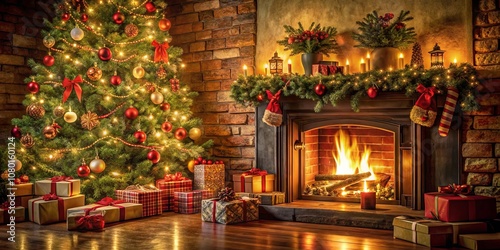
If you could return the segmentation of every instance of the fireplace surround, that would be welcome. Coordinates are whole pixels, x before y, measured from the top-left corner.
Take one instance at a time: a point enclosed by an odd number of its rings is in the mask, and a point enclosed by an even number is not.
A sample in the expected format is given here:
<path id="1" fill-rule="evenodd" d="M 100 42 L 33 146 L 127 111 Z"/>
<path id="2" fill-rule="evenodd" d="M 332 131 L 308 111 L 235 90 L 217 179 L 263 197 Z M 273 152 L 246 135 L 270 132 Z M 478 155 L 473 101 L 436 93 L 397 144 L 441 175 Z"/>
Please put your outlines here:
<path id="1" fill-rule="evenodd" d="M 401 93 L 382 93 L 373 99 L 367 98 L 360 100 L 360 112 L 354 112 L 351 108 L 349 100 L 339 102 L 335 107 L 331 105 L 324 106 L 321 112 L 314 112 L 315 102 L 294 97 L 285 97 L 280 100 L 283 112 L 283 124 L 279 127 L 268 126 L 259 119 L 256 120 L 256 157 L 257 165 L 271 173 L 276 174 L 276 181 L 277 189 L 286 193 L 286 202 L 308 199 L 337 202 L 359 202 L 359 198 L 345 198 L 332 195 L 304 195 L 304 190 L 306 183 L 311 181 L 310 170 L 306 170 L 306 138 L 316 132 L 310 132 L 319 129 L 333 130 L 342 127 L 362 127 L 385 131 L 393 135 L 393 170 L 392 183 L 394 190 L 394 199 L 378 200 L 376 202 L 405 206 L 419 210 L 423 209 L 423 193 L 437 190 L 438 186 L 453 183 L 459 183 L 461 178 L 460 143 L 460 116 L 455 115 L 449 135 L 445 137 L 440 137 L 437 130 L 437 125 L 429 128 L 414 124 L 409 118 L 409 114 L 417 96 L 408 97 Z M 441 113 L 444 102 L 444 96 L 437 96 L 438 114 Z M 256 109 L 256 116 L 261 118 L 267 105 L 263 104 Z M 436 124 L 441 117 L 437 117 Z"/>

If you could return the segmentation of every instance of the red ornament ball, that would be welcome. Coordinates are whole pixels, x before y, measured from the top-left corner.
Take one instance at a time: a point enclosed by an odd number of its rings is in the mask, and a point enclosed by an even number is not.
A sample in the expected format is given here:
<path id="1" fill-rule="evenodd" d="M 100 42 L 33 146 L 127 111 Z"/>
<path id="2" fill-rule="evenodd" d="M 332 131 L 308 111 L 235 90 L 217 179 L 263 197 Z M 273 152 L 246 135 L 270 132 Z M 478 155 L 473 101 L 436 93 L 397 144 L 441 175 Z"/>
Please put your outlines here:
<path id="1" fill-rule="evenodd" d="M 159 25 L 159 29 L 163 31 L 168 31 L 171 27 L 171 23 L 168 19 L 164 18 L 160 20 L 158 24 Z"/>
<path id="2" fill-rule="evenodd" d="M 127 118 L 131 120 L 133 120 L 137 118 L 139 114 L 138 110 L 134 107 L 129 107 L 125 112 L 126 119 Z"/>
<path id="3" fill-rule="evenodd" d="M 14 184 L 21 184 L 21 182 L 20 178 L 15 178 L 14 180 Z"/>
<path id="4" fill-rule="evenodd" d="M 262 94 L 258 94 L 256 98 L 257 98 L 257 101 L 262 102 L 264 99 L 264 95 Z"/>
<path id="5" fill-rule="evenodd" d="M 83 22 L 87 22 L 88 20 L 88 15 L 85 13 L 84 12 L 81 16 L 81 21 Z"/>
<path id="6" fill-rule="evenodd" d="M 121 77 L 117 75 L 113 75 L 110 80 L 110 82 L 111 84 L 116 86 L 121 84 L 122 81 Z"/>
<path id="7" fill-rule="evenodd" d="M 43 64 L 48 67 L 49 67 L 53 65 L 55 61 L 54 57 L 50 55 L 45 55 L 47 56 L 44 56 L 43 60 Z"/>
<path id="8" fill-rule="evenodd" d="M 147 137 L 146 133 L 140 130 L 139 130 L 134 133 L 134 137 L 136 138 L 138 143 L 142 143 L 145 142 L 145 141 Z"/>
<path id="9" fill-rule="evenodd" d="M 19 177 L 19 178 L 22 184 L 23 183 L 28 183 L 29 181 L 29 176 L 25 174 L 24 174 Z"/>
<path id="10" fill-rule="evenodd" d="M 371 98 L 375 98 L 376 97 L 378 93 L 378 89 L 374 86 L 370 87 L 367 91 L 367 95 Z"/>
<path id="11" fill-rule="evenodd" d="M 207 160 L 207 164 L 210 165 L 214 164 L 213 163 L 213 161 L 211 160 Z"/>
<path id="12" fill-rule="evenodd" d="M 66 12 L 67 13 L 63 13 L 61 19 L 64 21 L 68 21 L 70 18 L 70 14 Z"/>
<path id="13" fill-rule="evenodd" d="M 185 139 L 187 135 L 187 130 L 185 128 L 181 127 L 177 129 L 176 130 L 174 135 L 176 139 L 181 140 Z"/>
<path id="14" fill-rule="evenodd" d="M 160 153 L 155 150 L 153 150 L 148 153 L 147 158 L 154 164 L 158 163 L 159 162 L 161 157 Z"/>
<path id="15" fill-rule="evenodd" d="M 170 132 L 171 131 L 173 126 L 170 122 L 166 121 L 163 123 L 162 123 L 161 127 L 162 131 L 166 132 Z"/>
<path id="16" fill-rule="evenodd" d="M 117 12 L 113 14 L 113 19 L 116 24 L 122 24 L 124 22 L 125 18 L 125 16 L 118 10 Z"/>
<path id="17" fill-rule="evenodd" d="M 99 49 L 98 54 L 99 58 L 103 61 L 109 61 L 112 57 L 112 53 L 110 49 L 106 47 L 102 47 L 104 48 Z"/>
<path id="18" fill-rule="evenodd" d="M 152 12 L 156 11 L 156 9 L 155 5 L 151 2 L 147 2 L 145 5 L 145 7 L 147 11 L 148 12 Z"/>
<path id="19" fill-rule="evenodd" d="M 87 164 L 83 163 L 81 163 L 83 164 L 79 166 L 77 170 L 77 175 L 80 177 L 86 177 L 90 174 L 91 170 L 89 166 Z"/>
<path id="20" fill-rule="evenodd" d="M 34 81 L 32 81 L 27 84 L 27 89 L 30 93 L 35 94 L 39 92 L 40 87 L 38 83 Z"/>
<path id="21" fill-rule="evenodd" d="M 315 93 L 319 96 L 323 96 L 326 92 L 326 86 L 324 84 L 320 83 L 318 84 L 314 87 L 314 89 Z"/>
<path id="22" fill-rule="evenodd" d="M 170 104 L 168 103 L 163 103 L 160 105 L 160 109 L 164 111 L 166 111 L 170 109 Z"/>
<path id="23" fill-rule="evenodd" d="M 13 128 L 12 127 L 11 134 L 12 136 L 16 138 L 20 138 L 22 135 L 21 131 L 17 125 Z"/>

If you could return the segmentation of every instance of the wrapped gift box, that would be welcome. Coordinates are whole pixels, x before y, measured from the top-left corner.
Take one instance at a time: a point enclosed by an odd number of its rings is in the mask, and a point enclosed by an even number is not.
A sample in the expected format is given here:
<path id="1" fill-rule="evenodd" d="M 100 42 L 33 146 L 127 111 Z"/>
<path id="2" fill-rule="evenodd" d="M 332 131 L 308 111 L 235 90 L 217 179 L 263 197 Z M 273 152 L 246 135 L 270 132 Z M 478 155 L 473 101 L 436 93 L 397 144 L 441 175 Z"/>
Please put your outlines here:
<path id="1" fill-rule="evenodd" d="M 162 209 L 161 190 L 134 189 L 124 190 L 115 190 L 115 195 L 118 200 L 124 200 L 125 202 L 143 204 L 143 211 L 142 216 L 144 217 L 149 216 L 158 215 L 162 213 Z"/>
<path id="2" fill-rule="evenodd" d="M 495 250 L 499 249 L 500 243 L 500 233 L 489 233 L 485 234 L 465 234 L 459 235 L 459 245 L 466 248 L 474 250 Z"/>
<path id="3" fill-rule="evenodd" d="M 168 211 L 173 211 L 174 209 L 174 197 L 168 195 L 168 191 L 166 190 L 160 190 L 161 192 L 161 202 L 162 210 L 163 212 Z"/>
<path id="4" fill-rule="evenodd" d="M 422 219 L 423 218 L 411 218 L 404 216 L 399 216 L 393 219 L 393 224 L 394 228 L 393 233 L 394 238 L 396 238 L 431 247 L 446 246 L 451 245 L 452 241 L 452 226 L 448 224 L 439 221 Z"/>
<path id="5" fill-rule="evenodd" d="M 35 195 L 43 195 L 53 193 L 61 197 L 69 197 L 75 195 L 80 194 L 80 179 L 71 179 L 71 177 L 54 177 L 46 180 L 40 180 L 35 182 Z"/>
<path id="6" fill-rule="evenodd" d="M 42 197 L 29 200 L 28 205 L 29 216 L 29 220 L 41 225 L 49 224 L 66 220 L 67 210 L 76 207 L 83 206 L 85 202 L 85 195 L 76 195 L 69 197 L 57 197 L 57 199 L 46 200 Z"/>
<path id="7" fill-rule="evenodd" d="M 15 205 L 17 206 L 21 206 L 27 208 L 28 206 L 28 202 L 31 198 L 32 199 L 37 197 L 33 195 L 26 195 L 24 196 L 16 196 L 15 199 Z"/>
<path id="8" fill-rule="evenodd" d="M 232 224 L 244 222 L 249 221 L 258 220 L 259 217 L 258 208 L 259 203 L 257 198 L 248 198 L 246 199 L 235 200 L 227 202 L 220 201 L 217 199 L 202 200 L 202 221 L 213 222 L 224 224 Z"/>
<path id="9" fill-rule="evenodd" d="M 319 73 L 323 75 L 333 75 L 337 73 L 343 73 L 343 66 L 331 65 L 323 64 L 319 63 L 321 64 L 313 64 L 312 67 L 312 75 L 318 74 Z"/>
<path id="10" fill-rule="evenodd" d="M 162 211 L 172 211 L 174 208 L 174 192 L 186 192 L 192 190 L 192 180 L 187 179 L 178 181 L 168 181 L 164 179 L 156 180 L 156 187 L 160 189 L 161 193 L 162 203 Z"/>
<path id="11" fill-rule="evenodd" d="M 447 224 L 453 225 L 452 226 L 453 230 L 453 244 L 458 244 L 458 236 L 462 234 L 473 234 L 486 233 L 488 230 L 488 224 L 485 222 L 451 222 Z"/>
<path id="12" fill-rule="evenodd" d="M 22 184 L 17 184 L 10 186 L 12 185 L 6 185 L 7 189 L 8 190 L 14 192 L 16 197 L 22 196 L 26 196 L 33 195 L 33 183 L 24 183 Z"/>
<path id="13" fill-rule="evenodd" d="M 264 192 L 270 192 L 274 191 L 274 180 L 275 178 L 274 174 L 257 175 L 237 174 L 233 174 L 234 189 L 236 193 L 237 192 L 259 193 Z"/>
<path id="14" fill-rule="evenodd" d="M 142 217 L 143 211 L 143 205 L 135 203 L 118 203 L 120 204 L 110 205 L 105 206 L 98 204 L 93 204 L 72 208 L 67 210 L 67 214 L 74 213 L 85 212 L 86 210 L 103 211 L 104 220 L 108 223 L 112 223 L 121 221 L 134 219 Z"/>
<path id="15" fill-rule="evenodd" d="M 175 192 L 174 195 L 174 212 L 186 214 L 197 213 L 201 212 L 202 191 L 190 191 L 188 192 Z"/>
<path id="16" fill-rule="evenodd" d="M 202 200 L 209 199 L 216 197 L 213 191 L 209 190 L 194 190 L 196 191 L 200 191 L 202 196 Z"/>
<path id="17" fill-rule="evenodd" d="M 79 211 L 81 212 L 76 212 L 68 213 L 67 218 L 67 230 L 71 231 L 75 230 L 82 231 L 102 231 L 105 226 L 105 220 L 104 216 L 106 212 L 104 211 L 91 211 L 87 213 L 83 211 Z"/>
<path id="18" fill-rule="evenodd" d="M 275 205 L 284 203 L 285 198 L 285 194 L 282 192 L 259 193 L 249 193 L 237 192 L 236 195 L 242 197 L 257 198 L 260 200 L 260 204 L 263 205 Z"/>
<path id="19" fill-rule="evenodd" d="M 425 214 L 425 218 L 435 218 L 447 222 L 473 221 L 493 219 L 496 218 L 496 199 L 492 197 L 473 195 L 468 196 L 449 194 L 445 194 L 436 192 L 434 193 L 428 193 L 424 194 Z"/>
<path id="20" fill-rule="evenodd" d="M 225 187 L 225 168 L 224 164 L 214 164 L 210 165 L 194 165 L 194 189 L 199 190 L 208 190 L 212 191 L 214 196 L 216 196 L 218 191 Z"/>
<path id="21" fill-rule="evenodd" d="M 25 207 L 19 206 L 17 206 L 13 208 L 14 212 L 9 214 L 9 208 L 0 208 L 0 224 L 3 225 L 10 223 L 12 215 L 15 219 L 13 220 L 16 222 L 22 222 L 26 220 L 25 211 L 26 211 Z"/>

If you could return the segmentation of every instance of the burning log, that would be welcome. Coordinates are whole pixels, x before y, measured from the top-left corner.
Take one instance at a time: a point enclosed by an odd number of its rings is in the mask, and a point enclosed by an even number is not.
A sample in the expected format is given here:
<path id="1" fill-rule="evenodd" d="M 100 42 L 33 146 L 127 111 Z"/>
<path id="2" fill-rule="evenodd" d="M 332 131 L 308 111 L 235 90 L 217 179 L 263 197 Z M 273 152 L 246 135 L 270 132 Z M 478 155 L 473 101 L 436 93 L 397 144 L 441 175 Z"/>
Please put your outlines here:
<path id="1" fill-rule="evenodd" d="M 344 180 L 336 181 L 335 183 L 329 184 L 322 186 L 322 187 L 327 189 L 328 190 L 334 190 L 343 188 L 357 183 L 361 181 L 366 178 L 367 178 L 372 174 L 369 172 L 365 172 L 367 173 L 364 173 L 352 175 L 352 177 Z"/>
<path id="2" fill-rule="evenodd" d="M 365 179 L 371 176 L 371 173 L 369 172 L 364 172 L 366 173 L 362 173 L 350 175 L 335 175 L 319 174 L 315 176 L 315 181 L 335 180 L 338 180 L 359 179 L 359 181 L 363 179 Z M 353 184 L 357 182 L 352 183 Z"/>

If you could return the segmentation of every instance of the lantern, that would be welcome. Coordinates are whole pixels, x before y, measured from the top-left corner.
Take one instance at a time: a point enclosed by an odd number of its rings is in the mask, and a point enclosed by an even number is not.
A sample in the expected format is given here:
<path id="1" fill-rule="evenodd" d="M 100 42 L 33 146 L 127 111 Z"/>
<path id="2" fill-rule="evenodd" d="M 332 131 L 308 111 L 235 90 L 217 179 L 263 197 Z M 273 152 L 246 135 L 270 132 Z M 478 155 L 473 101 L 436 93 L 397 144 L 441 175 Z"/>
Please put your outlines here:
<path id="1" fill-rule="evenodd" d="M 275 52 L 273 57 L 269 60 L 270 73 L 273 74 L 282 74 L 283 72 L 283 59 L 282 59 L 279 57 L 277 52 Z"/>
<path id="2" fill-rule="evenodd" d="M 440 67 L 438 68 L 444 67 L 444 56 L 443 56 L 445 51 L 440 49 L 440 46 L 436 43 L 432 51 L 429 51 L 431 58 L 431 68 L 434 67 Z"/>

